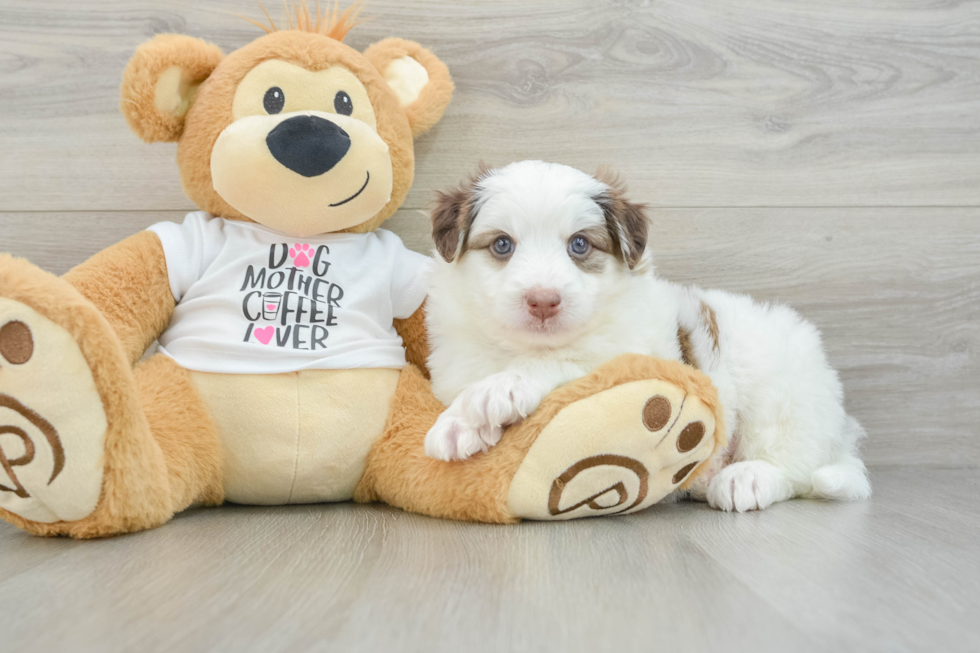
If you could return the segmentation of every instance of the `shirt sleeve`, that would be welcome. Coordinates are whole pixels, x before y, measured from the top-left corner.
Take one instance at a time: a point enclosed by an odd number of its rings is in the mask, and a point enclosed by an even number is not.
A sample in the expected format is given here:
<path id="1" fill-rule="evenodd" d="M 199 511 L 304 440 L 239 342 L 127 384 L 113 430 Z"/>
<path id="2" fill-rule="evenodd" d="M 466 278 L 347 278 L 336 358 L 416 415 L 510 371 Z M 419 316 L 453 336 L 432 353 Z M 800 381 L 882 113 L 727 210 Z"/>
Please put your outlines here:
<path id="1" fill-rule="evenodd" d="M 163 247 L 171 291 L 176 301 L 180 301 L 194 283 L 199 280 L 216 257 L 224 241 L 222 221 L 202 212 L 195 212 L 187 215 L 182 223 L 162 222 L 152 225 L 148 229 L 159 237 Z"/>
<path id="2" fill-rule="evenodd" d="M 392 301 L 393 317 L 397 319 L 404 319 L 410 317 L 422 304 L 427 296 L 430 276 L 432 271 L 433 263 L 432 259 L 428 256 L 409 250 L 394 233 L 386 232 L 385 237 L 390 238 L 389 247 L 394 250 L 392 254 L 393 267 L 392 290 Z"/>

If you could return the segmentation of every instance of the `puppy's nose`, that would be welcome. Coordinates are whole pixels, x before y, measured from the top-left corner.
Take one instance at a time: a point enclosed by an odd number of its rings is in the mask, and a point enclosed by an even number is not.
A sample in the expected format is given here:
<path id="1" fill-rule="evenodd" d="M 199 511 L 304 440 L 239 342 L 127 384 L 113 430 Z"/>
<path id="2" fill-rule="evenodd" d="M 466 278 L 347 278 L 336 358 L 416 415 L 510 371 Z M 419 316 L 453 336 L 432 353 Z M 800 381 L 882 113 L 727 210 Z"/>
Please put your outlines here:
<path id="1" fill-rule="evenodd" d="M 545 320 L 556 315 L 559 311 L 559 306 L 561 302 L 561 296 L 556 290 L 550 289 L 534 289 L 527 293 L 525 298 L 528 310 L 533 316 L 541 320 Z"/>
<path id="2" fill-rule="evenodd" d="M 271 153 L 282 165 L 297 173 L 306 177 L 315 177 L 332 169 L 346 154 L 350 148 L 351 140 L 347 132 L 333 122 L 317 116 L 307 115 L 300 115 L 282 121 L 267 135 L 266 142 Z"/>

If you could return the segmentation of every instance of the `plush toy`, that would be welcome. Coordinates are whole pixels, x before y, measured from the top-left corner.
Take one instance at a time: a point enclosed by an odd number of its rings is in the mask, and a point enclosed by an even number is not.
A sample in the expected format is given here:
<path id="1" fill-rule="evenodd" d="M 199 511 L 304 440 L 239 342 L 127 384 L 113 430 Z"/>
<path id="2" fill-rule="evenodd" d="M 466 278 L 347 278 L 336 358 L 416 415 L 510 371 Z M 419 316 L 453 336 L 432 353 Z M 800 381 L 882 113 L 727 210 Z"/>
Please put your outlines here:
<path id="1" fill-rule="evenodd" d="M 123 74 L 121 109 L 133 130 L 146 141 L 175 141 L 183 188 L 200 209 L 180 223 L 162 223 L 106 249 L 59 278 L 4 254 L 0 263 L 0 517 L 34 534 L 98 537 L 156 527 L 191 505 L 378 501 L 439 517 L 507 523 L 523 518 L 560 519 L 637 511 L 692 482 L 724 439 L 721 409 L 708 377 L 685 365 L 636 356 L 622 357 L 550 395 L 535 414 L 507 431 L 498 447 L 464 462 L 446 463 L 425 457 L 423 437 L 443 407 L 433 398 L 424 371 L 427 348 L 423 316 L 428 258 L 407 250 L 395 235 L 377 228 L 402 204 L 414 176 L 413 140 L 440 120 L 454 89 L 445 64 L 414 42 L 388 38 L 359 53 L 341 42 L 352 22 L 350 10 L 330 19 L 300 7 L 289 29 L 276 29 L 227 56 L 207 42 L 181 35 L 160 35 L 139 48 Z M 152 341 L 159 340 L 160 352 L 140 360 Z"/>

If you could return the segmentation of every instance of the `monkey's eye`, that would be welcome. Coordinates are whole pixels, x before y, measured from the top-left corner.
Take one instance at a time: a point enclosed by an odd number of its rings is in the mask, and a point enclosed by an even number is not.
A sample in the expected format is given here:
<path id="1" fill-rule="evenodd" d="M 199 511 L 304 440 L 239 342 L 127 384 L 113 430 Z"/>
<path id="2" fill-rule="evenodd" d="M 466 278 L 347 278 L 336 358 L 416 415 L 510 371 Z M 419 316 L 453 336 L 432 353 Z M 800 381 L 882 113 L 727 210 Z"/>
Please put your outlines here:
<path id="1" fill-rule="evenodd" d="M 277 114 L 281 112 L 285 103 L 285 97 L 281 88 L 277 87 L 271 87 L 266 92 L 263 101 L 264 107 L 268 114 Z"/>
<path id="2" fill-rule="evenodd" d="M 334 100 L 334 107 L 337 113 L 342 115 L 349 116 L 353 113 L 353 106 L 351 98 L 346 92 L 341 90 L 336 93 Z"/>
<path id="3" fill-rule="evenodd" d="M 568 250 L 571 255 L 580 257 L 585 255 L 590 251 L 591 246 L 588 240 L 581 236 L 577 236 L 572 238 L 568 246 Z"/>
<path id="4" fill-rule="evenodd" d="M 508 236 L 499 236 L 494 242 L 492 246 L 493 254 L 499 257 L 506 257 L 512 254 L 514 250 L 514 244 L 512 239 Z"/>

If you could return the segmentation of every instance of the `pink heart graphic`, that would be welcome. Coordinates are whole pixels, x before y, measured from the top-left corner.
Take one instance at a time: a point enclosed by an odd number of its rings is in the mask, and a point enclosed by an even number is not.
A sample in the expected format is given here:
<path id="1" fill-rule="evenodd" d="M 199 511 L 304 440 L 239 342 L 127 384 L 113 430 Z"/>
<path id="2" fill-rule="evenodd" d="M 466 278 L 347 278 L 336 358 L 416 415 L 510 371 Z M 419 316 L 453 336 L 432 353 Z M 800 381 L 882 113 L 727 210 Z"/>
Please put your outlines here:
<path id="1" fill-rule="evenodd" d="M 274 334 L 274 327 L 268 326 L 264 328 L 257 328 L 253 330 L 253 333 L 259 341 L 263 344 L 268 344 L 271 340 Z"/>
<path id="2" fill-rule="evenodd" d="M 275 310 L 276 306 L 275 304 L 266 304 L 266 309 L 271 311 L 274 310 Z"/>

